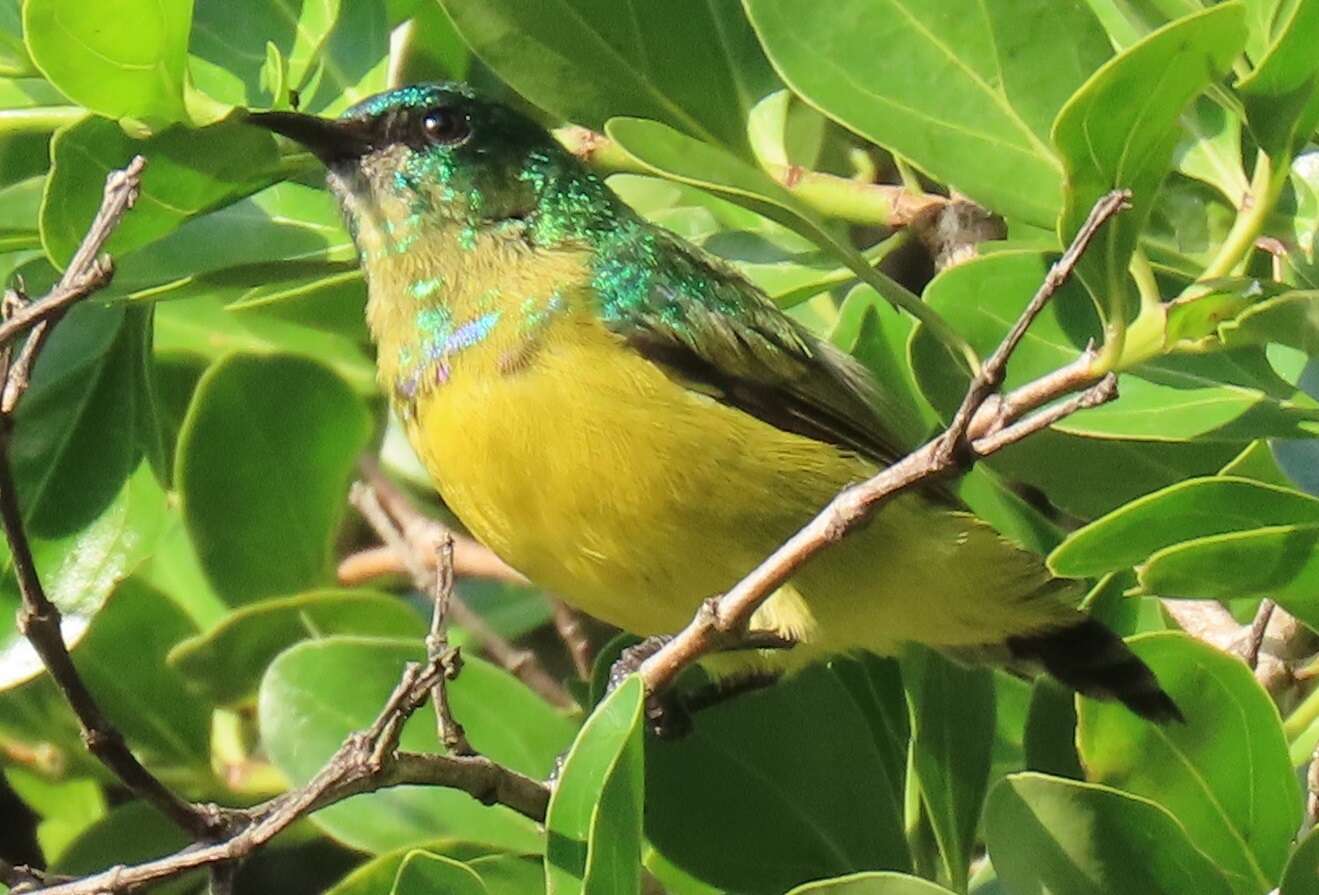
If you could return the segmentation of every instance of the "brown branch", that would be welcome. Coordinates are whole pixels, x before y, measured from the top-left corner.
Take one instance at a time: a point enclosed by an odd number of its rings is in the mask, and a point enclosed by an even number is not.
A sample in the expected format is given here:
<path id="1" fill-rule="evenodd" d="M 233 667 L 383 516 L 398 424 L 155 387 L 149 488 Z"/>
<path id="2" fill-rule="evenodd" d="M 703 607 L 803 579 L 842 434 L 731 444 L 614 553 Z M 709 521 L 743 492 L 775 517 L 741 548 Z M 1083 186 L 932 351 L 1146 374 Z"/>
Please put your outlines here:
<path id="1" fill-rule="evenodd" d="M 125 214 L 135 203 L 146 163 L 143 157 L 136 155 L 123 170 L 113 171 L 107 176 L 101 205 L 83 240 L 60 279 L 47 295 L 18 309 L 0 325 L 0 345 L 6 346 L 19 334 L 31 330 L 19 358 L 7 372 L 3 393 L 0 397 L 0 412 L 11 414 L 29 383 L 31 367 L 51 325 L 74 304 L 108 284 L 113 274 L 113 265 L 109 256 L 101 256 L 101 250 Z"/>
<path id="2" fill-rule="evenodd" d="M 446 527 L 423 514 L 371 462 L 363 462 L 363 471 L 370 484 L 355 486 L 349 497 L 388 548 L 395 552 L 399 562 L 408 572 L 419 591 L 428 592 L 434 588 L 434 574 L 424 556 L 433 556 L 445 537 L 455 537 Z M 474 646 L 553 705 L 570 709 L 577 704 L 566 688 L 543 667 L 532 652 L 518 648 L 495 631 L 482 617 L 467 606 L 457 595 L 452 595 L 448 612 L 453 621 L 468 633 Z"/>
<path id="3" fill-rule="evenodd" d="M 754 612 L 810 558 L 869 519 L 880 506 L 897 495 L 937 478 L 958 474 L 964 466 L 1039 431 L 1074 412 L 1116 398 L 1116 378 L 1109 374 L 1097 383 L 1085 364 L 1088 351 L 1075 363 L 1046 377 L 1047 384 L 1032 383 L 998 400 L 991 400 L 1000 388 L 1007 363 L 1033 321 L 1067 279 L 1101 226 L 1125 207 L 1130 195 L 1122 190 L 1101 198 L 1063 256 L 1056 262 L 1009 332 L 972 380 L 965 397 L 944 433 L 863 483 L 846 489 L 810 522 L 722 596 L 704 601 L 690 624 L 643 662 L 638 672 L 652 695 L 670 686 L 682 670 L 707 653 L 738 644 L 747 633 Z M 1088 384 L 1092 384 L 1083 393 L 1028 417 L 1023 415 Z"/>
<path id="4" fill-rule="evenodd" d="M 31 329 L 18 360 L 6 365 L 6 377 L 0 402 L 0 523 L 9 547 L 22 602 L 17 627 L 29 641 L 79 721 L 84 745 L 133 793 L 155 807 L 195 838 L 207 838 L 224 833 L 228 813 L 214 806 L 194 805 L 182 799 L 156 778 L 132 754 L 118 730 L 107 719 L 79 675 L 63 638 L 61 612 L 49 599 L 40 580 L 26 533 L 9 457 L 13 413 L 29 385 L 31 368 L 48 332 L 71 305 L 109 283 L 113 267 L 99 252 L 136 197 L 145 160 L 138 156 L 122 171 L 113 172 L 107 177 L 103 201 L 85 237 L 61 279 L 45 297 L 26 304 L 11 297 L 3 303 L 8 314 L 0 326 L 0 344 L 8 351 L 10 338 Z"/>
<path id="5" fill-rule="evenodd" d="M 447 634 L 447 617 L 454 594 L 453 542 L 451 538 L 442 541 L 437 556 L 431 628 L 426 640 L 428 660 L 441 668 L 442 672 L 432 689 L 431 698 L 435 710 L 438 738 L 450 755 L 475 755 L 460 723 L 454 718 L 448 698 L 446 683 L 458 677 L 462 666 L 460 651 L 449 644 Z"/>
<path id="6" fill-rule="evenodd" d="M 431 755 L 396 751 L 404 723 L 422 706 L 445 673 L 442 661 L 431 660 L 423 665 L 412 663 L 406 667 L 400 681 L 370 728 L 350 735 L 316 775 L 306 785 L 253 808 L 234 813 L 244 822 L 222 842 L 193 846 L 172 855 L 133 866 L 114 868 L 94 875 L 36 889 L 45 895 L 95 895 L 128 890 L 200 869 L 241 860 L 256 851 L 295 822 L 313 812 L 356 795 L 400 785 L 428 785 L 459 789 L 487 805 L 501 804 L 539 823 L 544 821 L 549 799 L 547 786 L 481 756 Z"/>
<path id="7" fill-rule="evenodd" d="M 551 598 L 552 619 L 557 633 L 564 644 L 573 663 L 574 668 L 579 677 L 584 680 L 589 680 L 591 676 L 594 656 L 594 649 L 583 622 L 583 617 L 577 610 L 560 600 Z"/>

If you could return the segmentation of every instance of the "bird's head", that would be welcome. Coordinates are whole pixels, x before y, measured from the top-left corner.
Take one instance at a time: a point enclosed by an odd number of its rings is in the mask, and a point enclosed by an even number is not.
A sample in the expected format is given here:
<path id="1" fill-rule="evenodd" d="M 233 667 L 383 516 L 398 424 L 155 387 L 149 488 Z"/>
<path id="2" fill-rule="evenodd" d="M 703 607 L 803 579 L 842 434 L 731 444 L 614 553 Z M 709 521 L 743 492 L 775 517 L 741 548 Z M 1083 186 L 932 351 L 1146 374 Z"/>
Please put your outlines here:
<path id="1" fill-rule="evenodd" d="M 574 158 L 560 147 L 544 128 L 514 109 L 482 97 L 462 83 L 429 83 L 403 87 L 373 96 L 355 105 L 336 120 L 283 111 L 251 114 L 249 121 L 300 142 L 328 167 L 330 189 L 338 196 L 355 235 L 451 225 L 477 230 L 500 222 L 531 217 L 554 186 L 567 178 L 586 176 Z"/>

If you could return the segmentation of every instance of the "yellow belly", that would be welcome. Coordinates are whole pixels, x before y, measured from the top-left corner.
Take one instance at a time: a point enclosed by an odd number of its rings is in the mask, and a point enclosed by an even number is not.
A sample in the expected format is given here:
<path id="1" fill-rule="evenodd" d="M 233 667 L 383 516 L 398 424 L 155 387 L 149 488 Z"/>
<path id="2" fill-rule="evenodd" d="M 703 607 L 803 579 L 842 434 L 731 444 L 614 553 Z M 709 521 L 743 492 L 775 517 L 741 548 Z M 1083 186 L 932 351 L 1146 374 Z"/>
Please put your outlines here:
<path id="1" fill-rule="evenodd" d="M 700 601 L 729 587 L 804 523 L 845 485 L 871 474 L 874 467 L 833 447 L 782 431 L 676 383 L 591 321 L 581 321 L 541 346 L 525 369 L 503 375 L 455 371 L 452 379 L 420 402 L 411 436 L 447 504 L 476 536 L 531 580 L 611 624 L 642 635 L 675 631 L 688 621 Z M 912 495 L 892 503 L 863 531 L 815 559 L 765 607 L 758 621 L 798 637 L 810 646 L 793 652 L 798 659 L 861 647 L 888 653 L 907 640 L 953 646 L 981 644 L 1046 625 L 1059 607 L 1051 598 L 1037 599 L 1047 577 L 1038 559 L 1013 548 L 978 521 Z"/>

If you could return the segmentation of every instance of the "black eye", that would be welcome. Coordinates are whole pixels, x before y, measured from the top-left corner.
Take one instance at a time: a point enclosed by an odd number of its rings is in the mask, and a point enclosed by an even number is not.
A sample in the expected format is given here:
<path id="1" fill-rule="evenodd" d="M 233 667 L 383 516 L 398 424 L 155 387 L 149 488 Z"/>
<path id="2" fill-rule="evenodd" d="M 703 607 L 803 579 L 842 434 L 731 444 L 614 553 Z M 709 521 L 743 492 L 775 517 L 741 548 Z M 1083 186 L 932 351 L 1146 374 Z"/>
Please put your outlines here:
<path id="1" fill-rule="evenodd" d="M 428 111 L 421 120 L 422 131 L 427 139 L 432 143 L 446 145 L 456 145 L 466 140 L 471 134 L 470 122 L 466 114 L 456 108 L 438 107 Z"/>

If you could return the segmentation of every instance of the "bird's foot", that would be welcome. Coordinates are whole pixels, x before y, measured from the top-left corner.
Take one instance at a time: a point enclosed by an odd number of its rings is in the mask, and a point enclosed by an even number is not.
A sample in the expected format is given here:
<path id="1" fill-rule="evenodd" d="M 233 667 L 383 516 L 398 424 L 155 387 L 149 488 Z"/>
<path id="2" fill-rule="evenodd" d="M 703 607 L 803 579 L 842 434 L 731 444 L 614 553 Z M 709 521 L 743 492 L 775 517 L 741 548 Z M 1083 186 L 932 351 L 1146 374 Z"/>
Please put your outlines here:
<path id="1" fill-rule="evenodd" d="M 691 715 L 724 703 L 750 692 L 757 691 L 771 686 L 779 681 L 782 676 L 779 672 L 757 671 L 746 675 L 714 682 L 692 690 L 684 699 L 684 709 Z"/>
<path id="2" fill-rule="evenodd" d="M 638 671 L 643 663 L 657 652 L 673 638 L 669 635 L 653 635 L 623 650 L 611 667 L 606 692 L 611 693 L 630 675 Z"/>

